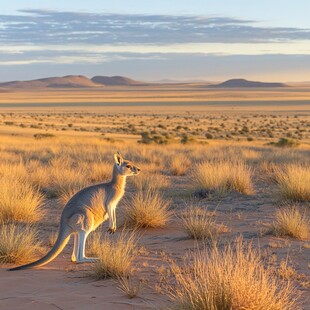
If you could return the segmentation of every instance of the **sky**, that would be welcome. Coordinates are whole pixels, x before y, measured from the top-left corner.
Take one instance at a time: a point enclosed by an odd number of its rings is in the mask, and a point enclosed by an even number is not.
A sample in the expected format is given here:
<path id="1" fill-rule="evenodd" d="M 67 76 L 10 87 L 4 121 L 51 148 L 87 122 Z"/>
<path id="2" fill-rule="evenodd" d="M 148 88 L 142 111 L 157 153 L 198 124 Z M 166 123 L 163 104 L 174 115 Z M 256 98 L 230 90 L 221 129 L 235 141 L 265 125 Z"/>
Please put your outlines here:
<path id="1" fill-rule="evenodd" d="M 218 81 L 234 78 L 244 78 L 255 80 L 287 82 L 310 81 L 310 0 L 304 0 L 251 0 L 159 0 L 155 1 L 145 0 L 71 0 L 61 1 L 11 0 L 0 3 L 0 81 L 37 79 L 43 77 L 79 74 L 91 77 L 97 75 L 121 75 L 144 81 L 156 81 L 161 79 Z"/>

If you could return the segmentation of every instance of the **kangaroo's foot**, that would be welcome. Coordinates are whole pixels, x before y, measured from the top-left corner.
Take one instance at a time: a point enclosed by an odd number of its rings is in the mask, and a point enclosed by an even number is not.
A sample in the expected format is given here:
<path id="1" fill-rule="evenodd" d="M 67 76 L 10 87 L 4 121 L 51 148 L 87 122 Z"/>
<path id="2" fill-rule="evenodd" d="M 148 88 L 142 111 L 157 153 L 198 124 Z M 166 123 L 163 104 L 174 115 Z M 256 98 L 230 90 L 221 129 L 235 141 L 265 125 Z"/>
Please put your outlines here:
<path id="1" fill-rule="evenodd" d="M 111 234 L 114 234 L 116 230 L 116 227 L 111 227 L 113 228 L 108 228 L 107 232 Z"/>
<path id="2" fill-rule="evenodd" d="M 99 261 L 99 258 L 93 257 L 84 257 L 80 259 L 76 259 L 76 261 L 74 262 L 79 263 L 93 263 Z"/>

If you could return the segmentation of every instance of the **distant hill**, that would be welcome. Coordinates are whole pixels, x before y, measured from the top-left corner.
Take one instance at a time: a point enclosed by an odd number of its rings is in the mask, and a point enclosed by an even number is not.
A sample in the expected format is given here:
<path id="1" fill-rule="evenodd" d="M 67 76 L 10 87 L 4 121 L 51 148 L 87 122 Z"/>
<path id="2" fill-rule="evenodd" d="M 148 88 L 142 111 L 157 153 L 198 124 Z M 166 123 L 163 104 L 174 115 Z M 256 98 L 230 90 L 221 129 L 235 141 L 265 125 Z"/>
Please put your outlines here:
<path id="1" fill-rule="evenodd" d="M 211 85 L 210 87 L 229 88 L 236 88 L 251 87 L 255 88 L 264 87 L 285 87 L 289 86 L 283 83 L 273 83 L 265 82 L 251 81 L 244 79 L 231 79 L 219 84 Z"/>
<path id="2" fill-rule="evenodd" d="M 92 82 L 103 85 L 115 86 L 120 85 L 139 85 L 146 84 L 126 77 L 120 76 L 111 76 L 113 77 L 105 76 L 94 76 L 91 80 Z"/>
<path id="3" fill-rule="evenodd" d="M 129 85 L 148 85 L 145 83 L 136 81 L 127 77 L 117 76 L 107 77 L 109 76 L 96 76 L 91 79 L 81 75 L 70 75 L 62 77 L 52 77 L 32 80 L 26 81 L 13 81 L 2 83 L 0 83 L 0 88 L 20 88 L 24 89 L 47 88 L 89 88 L 106 86 Z"/>
<path id="4" fill-rule="evenodd" d="M 196 84 L 200 87 L 233 88 L 242 88 L 251 87 L 255 88 L 262 87 L 285 87 L 289 85 L 281 83 L 273 83 L 250 81 L 243 79 L 233 79 L 217 84 L 210 84 L 209 82 L 201 81 L 190 81 L 162 80 L 157 82 L 144 82 L 138 81 L 122 76 L 95 76 L 90 79 L 82 75 L 69 75 L 61 77 L 51 77 L 25 81 L 13 81 L 0 83 L 0 89 L 13 89 L 11 88 L 28 89 L 53 88 L 98 88 L 106 86 L 132 86 L 163 85 L 192 85 Z"/>
<path id="5" fill-rule="evenodd" d="M 15 81 L 0 83 L 0 87 L 11 88 L 30 88 L 28 89 L 35 88 L 80 88 L 95 87 L 99 87 L 85 76 L 79 75 L 69 75 L 62 77 L 52 77 L 26 81 Z"/>

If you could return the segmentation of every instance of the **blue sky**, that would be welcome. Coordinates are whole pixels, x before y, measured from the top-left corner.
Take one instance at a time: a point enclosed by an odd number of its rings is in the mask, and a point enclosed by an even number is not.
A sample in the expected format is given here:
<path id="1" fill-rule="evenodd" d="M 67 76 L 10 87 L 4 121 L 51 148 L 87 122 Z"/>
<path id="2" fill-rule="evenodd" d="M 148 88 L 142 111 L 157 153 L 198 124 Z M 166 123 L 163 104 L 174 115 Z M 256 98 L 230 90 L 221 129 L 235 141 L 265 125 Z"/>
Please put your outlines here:
<path id="1" fill-rule="evenodd" d="M 144 0 L 83 1 L 79 0 L 61 1 L 12 1 L 0 4 L 0 81 L 37 78 L 55 75 L 82 74 L 89 76 L 98 75 L 125 75 L 142 80 L 157 80 L 167 78 L 183 80 L 202 79 L 211 81 L 239 77 L 272 81 L 301 81 L 310 80 L 310 1 L 306 0 L 289 1 L 285 0 L 260 1 L 240 0 L 191 0 L 160 0 L 154 1 Z"/>

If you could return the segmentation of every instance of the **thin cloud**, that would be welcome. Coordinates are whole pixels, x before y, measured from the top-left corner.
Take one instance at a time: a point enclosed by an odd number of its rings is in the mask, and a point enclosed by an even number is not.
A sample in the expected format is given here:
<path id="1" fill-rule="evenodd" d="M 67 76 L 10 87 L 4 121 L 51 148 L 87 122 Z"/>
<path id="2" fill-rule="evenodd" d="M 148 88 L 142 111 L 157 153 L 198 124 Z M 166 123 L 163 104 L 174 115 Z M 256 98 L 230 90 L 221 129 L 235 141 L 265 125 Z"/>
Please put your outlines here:
<path id="1" fill-rule="evenodd" d="M 34 44 L 38 45 L 85 44 L 111 44 L 115 45 L 124 44 L 156 44 L 160 45 L 173 44 L 202 43 L 254 43 L 287 42 L 297 40 L 310 40 L 310 29 L 305 29 L 282 27 L 259 27 L 255 21 L 224 17 L 192 16 L 154 15 L 101 14 L 36 10 L 22 10 L 23 15 L 0 15 L 0 44 Z"/>

